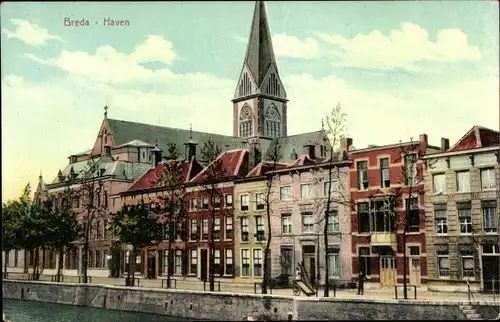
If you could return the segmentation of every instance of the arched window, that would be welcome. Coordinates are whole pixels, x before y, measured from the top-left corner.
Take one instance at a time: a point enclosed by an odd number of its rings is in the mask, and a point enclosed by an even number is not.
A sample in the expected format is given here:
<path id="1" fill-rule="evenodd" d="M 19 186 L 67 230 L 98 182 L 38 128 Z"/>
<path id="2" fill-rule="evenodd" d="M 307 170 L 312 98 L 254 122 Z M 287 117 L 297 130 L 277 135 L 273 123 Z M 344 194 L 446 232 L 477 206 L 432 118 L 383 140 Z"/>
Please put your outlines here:
<path id="1" fill-rule="evenodd" d="M 279 112 L 277 108 L 274 104 L 271 104 L 267 109 L 265 115 L 265 135 L 269 137 L 276 138 L 280 137 L 281 135 L 281 117 Z"/>
<path id="2" fill-rule="evenodd" d="M 253 114 L 251 109 L 249 105 L 245 104 L 242 108 L 240 112 L 239 123 L 239 136 L 242 137 L 248 137 L 252 136 L 253 132 L 252 125 L 253 127 L 252 114 Z"/>

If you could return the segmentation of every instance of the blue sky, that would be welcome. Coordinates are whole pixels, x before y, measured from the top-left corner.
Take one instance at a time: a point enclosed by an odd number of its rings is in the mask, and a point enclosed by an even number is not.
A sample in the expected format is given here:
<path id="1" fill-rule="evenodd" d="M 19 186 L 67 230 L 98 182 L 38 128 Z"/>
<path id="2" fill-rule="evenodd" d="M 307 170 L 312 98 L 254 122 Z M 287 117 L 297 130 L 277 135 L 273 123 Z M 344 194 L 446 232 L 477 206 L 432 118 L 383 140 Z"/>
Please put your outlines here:
<path id="1" fill-rule="evenodd" d="M 40 170 L 48 182 L 67 164 L 67 156 L 86 150 L 92 146 L 102 119 L 104 104 L 109 106 L 109 117 L 161 125 L 186 128 L 192 123 L 195 130 L 232 134 L 232 97 L 242 65 L 255 2 L 240 2 L 1 3 L 2 53 L 2 200 L 14 197 L 28 181 L 35 187 Z M 340 101 L 348 117 L 348 131 L 357 148 L 370 144 L 389 144 L 427 133 L 432 144 L 438 144 L 441 137 L 448 137 L 453 143 L 475 124 L 499 129 L 499 6 L 497 1 L 333 2 L 265 2 L 279 68 L 289 99 L 289 134 L 320 129 L 322 117 Z M 109 27 L 101 25 L 105 18 L 129 20 L 131 26 Z M 64 18 L 89 21 L 89 27 L 64 27 Z"/>

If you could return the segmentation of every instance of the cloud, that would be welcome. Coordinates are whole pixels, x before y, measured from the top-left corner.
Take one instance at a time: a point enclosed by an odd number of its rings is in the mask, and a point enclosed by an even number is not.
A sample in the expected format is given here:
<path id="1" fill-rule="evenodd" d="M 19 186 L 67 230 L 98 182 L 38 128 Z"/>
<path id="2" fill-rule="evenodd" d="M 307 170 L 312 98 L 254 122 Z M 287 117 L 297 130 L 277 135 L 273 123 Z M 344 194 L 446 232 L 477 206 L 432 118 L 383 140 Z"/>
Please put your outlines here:
<path id="1" fill-rule="evenodd" d="M 7 29 L 3 27 L 2 32 L 9 38 L 16 38 L 31 46 L 38 46 L 45 45 L 48 40 L 56 40 L 64 42 L 62 38 L 56 35 L 53 35 L 48 32 L 48 30 L 41 27 L 26 20 L 16 19 L 10 19 L 10 22 L 16 26 L 16 30 L 14 32 Z"/>
<path id="2" fill-rule="evenodd" d="M 94 54 L 81 51 L 72 51 L 62 50 L 58 56 L 54 58 L 44 59 L 29 53 L 25 54 L 26 57 L 36 62 L 57 67 L 67 72 L 72 75 L 83 77 L 92 82 L 117 85 L 130 83 L 151 82 L 158 83 L 175 80 L 182 82 L 182 76 L 176 75 L 169 69 L 165 67 L 156 69 L 151 69 L 144 66 L 143 63 L 158 62 L 170 64 L 177 58 L 177 54 L 173 51 L 173 44 L 169 41 L 159 36 L 149 35 L 142 43 L 138 44 L 131 53 L 123 53 L 110 46 L 99 47 Z M 193 74 L 188 77 L 197 77 Z"/>
<path id="3" fill-rule="evenodd" d="M 295 36 L 291 36 L 284 34 L 275 34 L 272 39 L 273 43 L 274 51 L 277 56 L 291 57 L 296 58 L 311 59 L 319 57 L 321 53 L 319 44 L 316 40 L 312 38 L 308 38 L 301 40 Z"/>
<path id="4" fill-rule="evenodd" d="M 396 68 L 415 69 L 415 63 L 423 61 L 445 62 L 470 61 L 477 61 L 481 59 L 479 48 L 468 43 L 467 34 L 458 29 L 443 29 L 437 33 L 435 42 L 429 39 L 428 31 L 418 25 L 410 23 L 403 23 L 401 29 L 393 30 L 387 35 L 382 34 L 379 30 L 374 30 L 367 34 L 358 34 L 351 39 L 338 35 L 318 34 L 318 37 L 331 46 L 329 52 L 332 57 L 338 57 L 342 59 L 341 66 L 373 69 L 392 69 Z"/>

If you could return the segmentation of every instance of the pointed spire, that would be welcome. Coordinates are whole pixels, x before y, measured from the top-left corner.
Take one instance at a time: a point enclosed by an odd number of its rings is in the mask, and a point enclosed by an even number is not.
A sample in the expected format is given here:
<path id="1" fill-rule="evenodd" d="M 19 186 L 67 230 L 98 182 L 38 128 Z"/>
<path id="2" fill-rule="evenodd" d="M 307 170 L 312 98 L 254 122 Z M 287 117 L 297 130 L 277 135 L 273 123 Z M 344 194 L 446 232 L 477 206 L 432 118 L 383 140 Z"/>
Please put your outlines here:
<path id="1" fill-rule="evenodd" d="M 192 123 L 190 123 L 190 133 L 189 136 L 191 140 L 192 138 Z"/>
<path id="2" fill-rule="evenodd" d="M 275 63 L 275 58 L 271 39 L 271 35 L 269 27 L 265 8 L 264 1 L 256 1 L 250 34 L 250 38 L 248 43 L 245 61 L 253 76 L 259 88 L 262 83 L 265 75 L 272 63 Z"/>
<path id="3" fill-rule="evenodd" d="M 43 180 L 42 171 L 40 168 L 39 181 L 42 182 Z"/>
<path id="4" fill-rule="evenodd" d="M 104 118 L 107 119 L 107 113 L 108 107 L 106 104 L 104 107 L 104 112 L 105 110 L 104 114 Z"/>

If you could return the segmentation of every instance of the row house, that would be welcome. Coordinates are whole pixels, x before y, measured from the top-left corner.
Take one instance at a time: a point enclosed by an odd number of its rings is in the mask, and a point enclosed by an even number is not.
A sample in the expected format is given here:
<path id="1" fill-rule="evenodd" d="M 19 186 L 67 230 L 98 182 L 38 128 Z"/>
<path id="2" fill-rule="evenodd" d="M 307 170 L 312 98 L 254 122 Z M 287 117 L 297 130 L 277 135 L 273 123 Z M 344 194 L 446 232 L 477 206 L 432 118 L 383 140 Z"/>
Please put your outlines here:
<path id="1" fill-rule="evenodd" d="M 379 146 L 371 145 L 367 148 L 349 151 L 352 164 L 350 171 L 350 184 L 351 198 L 354 205 L 351 212 L 352 244 L 352 278 L 355 279 L 361 271 L 367 276 L 369 283 L 377 287 L 390 287 L 403 282 L 406 268 L 408 282 L 417 286 L 427 282 L 427 255 L 425 235 L 424 206 L 423 156 L 432 151 L 439 151 L 439 147 L 429 146 L 427 135 L 421 134 L 418 141 L 403 142 L 398 144 Z"/>
<path id="2" fill-rule="evenodd" d="M 500 133 L 480 126 L 475 126 L 450 148 L 448 139 L 443 139 L 441 152 L 429 154 L 424 157 L 427 167 L 425 174 L 425 182 L 426 188 L 425 203 L 428 269 L 429 287 L 441 290 L 466 290 L 469 282 L 473 289 L 490 290 L 499 290 L 500 270 L 500 237 L 498 227 L 499 218 L 500 146 Z"/>

